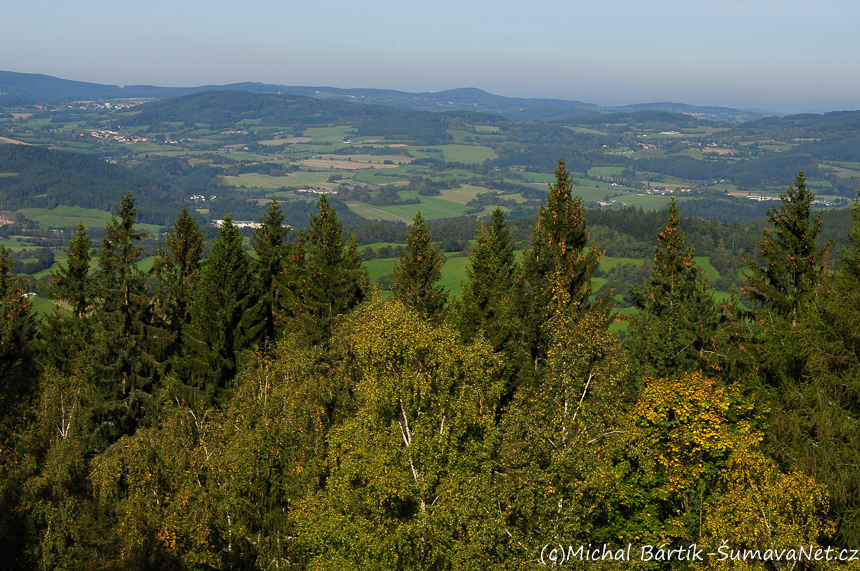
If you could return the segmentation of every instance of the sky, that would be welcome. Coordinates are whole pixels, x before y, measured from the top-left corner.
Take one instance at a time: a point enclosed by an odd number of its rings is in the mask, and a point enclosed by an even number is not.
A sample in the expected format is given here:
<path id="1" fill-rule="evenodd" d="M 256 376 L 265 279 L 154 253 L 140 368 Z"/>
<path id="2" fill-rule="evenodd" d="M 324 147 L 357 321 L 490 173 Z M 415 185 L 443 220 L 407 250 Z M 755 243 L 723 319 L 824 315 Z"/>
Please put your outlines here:
<path id="1" fill-rule="evenodd" d="M 137 0 L 3 0 L 0 10 L 0 70 L 44 74 L 69 79 L 117 85 L 191 86 L 251 81 L 287 85 L 379 88 L 418 92 L 473 87 L 504 96 L 560 98 L 609 105 L 664 101 L 793 112 L 860 108 L 860 3 L 855 0 L 612 0 L 524 0 L 406 2 L 383 0 L 345 1 L 233 0 Z"/>

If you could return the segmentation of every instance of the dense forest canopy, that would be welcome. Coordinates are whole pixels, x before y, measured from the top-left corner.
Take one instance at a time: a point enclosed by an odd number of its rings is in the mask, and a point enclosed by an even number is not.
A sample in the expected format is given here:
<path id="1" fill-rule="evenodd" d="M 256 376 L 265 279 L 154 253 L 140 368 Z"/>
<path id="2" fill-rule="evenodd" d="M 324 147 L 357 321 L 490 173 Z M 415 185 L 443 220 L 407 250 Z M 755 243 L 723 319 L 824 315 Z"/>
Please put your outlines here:
<path id="1" fill-rule="evenodd" d="M 0 453 L 3 459 L 0 527 L 7 568 L 172 569 L 380 568 L 417 569 L 508 569 L 534 565 L 548 546 L 604 545 L 614 553 L 631 546 L 667 549 L 694 544 L 705 552 L 758 553 L 748 562 L 765 567 L 778 551 L 809 568 L 830 568 L 810 554 L 831 546 L 832 560 L 845 562 L 860 540 L 857 471 L 844 468 L 858 460 L 860 281 L 860 205 L 854 204 L 838 268 L 826 263 L 827 242 L 802 171 L 762 223 L 734 245 L 745 254 L 744 306 L 737 297 L 717 302 L 709 278 L 696 266 L 694 244 L 724 242 L 740 228 L 682 216 L 675 199 L 665 212 L 585 211 L 562 161 L 536 219 L 510 219 L 498 207 L 487 221 L 427 222 L 418 211 L 410 225 L 358 225 L 362 242 L 404 237 L 389 296 L 370 283 L 355 234 L 350 237 L 325 194 L 316 200 L 304 231 L 287 229 L 279 201 L 270 201 L 247 250 L 239 227 L 226 215 L 206 251 L 204 233 L 187 208 L 174 220 L 151 272 L 138 267 L 146 237 L 136 226 L 140 210 L 131 191 L 122 195 L 97 247 L 82 223 L 64 249 L 65 263 L 52 272 L 52 295 L 65 309 L 38 321 L 5 245 L 0 245 L 0 395 Z M 629 293 L 637 312 L 621 314 L 610 296 L 594 289 L 604 253 L 594 245 L 590 232 L 619 231 L 652 250 L 646 276 Z M 445 261 L 434 240 L 474 239 L 461 298 L 453 298 L 439 280 Z M 623 343 L 611 325 L 620 319 L 629 324 Z M 663 554 L 653 568 L 682 568 Z M 527 239 L 521 257 L 513 249 L 522 235 Z"/>

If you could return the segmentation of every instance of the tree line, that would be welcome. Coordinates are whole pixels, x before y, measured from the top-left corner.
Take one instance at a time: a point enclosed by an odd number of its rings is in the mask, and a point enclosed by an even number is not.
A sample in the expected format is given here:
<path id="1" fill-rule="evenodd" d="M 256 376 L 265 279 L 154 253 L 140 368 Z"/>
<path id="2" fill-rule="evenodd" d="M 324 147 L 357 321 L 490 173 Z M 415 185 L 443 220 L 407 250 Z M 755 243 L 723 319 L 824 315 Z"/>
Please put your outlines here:
<path id="1" fill-rule="evenodd" d="M 0 527 L 7 568 L 120 569 L 272 569 L 276 568 L 517 569 L 535 565 L 545 544 L 699 545 L 715 552 L 725 539 L 732 549 L 780 550 L 833 545 L 856 548 L 858 543 L 858 442 L 860 283 L 860 206 L 852 207 L 853 228 L 838 271 L 830 269 L 802 172 L 769 214 L 756 259 L 748 256 L 744 294 L 750 304 L 717 303 L 706 278 L 697 268 L 674 202 L 655 235 L 657 245 L 648 280 L 630 293 L 638 307 L 623 345 L 608 327 L 617 317 L 610 296 L 595 296 L 591 286 L 602 252 L 590 239 L 584 210 L 562 161 L 520 258 L 515 257 L 512 227 L 500 209 L 478 226 L 461 300 L 452 300 L 439 281 L 443 258 L 420 211 L 409 228 L 387 299 L 370 285 L 356 248 L 325 196 L 321 196 L 306 228 L 291 241 L 275 200 L 251 238 L 252 256 L 228 214 L 203 260 L 204 234 L 186 209 L 179 214 L 150 274 L 137 270 L 141 239 L 133 195 L 123 195 L 97 253 L 99 271 L 89 275 L 94 243 L 81 225 L 65 250 L 69 262 L 53 273 L 55 297 L 66 309 L 37 324 L 5 249 L 0 246 L 0 453 L 2 457 Z"/>

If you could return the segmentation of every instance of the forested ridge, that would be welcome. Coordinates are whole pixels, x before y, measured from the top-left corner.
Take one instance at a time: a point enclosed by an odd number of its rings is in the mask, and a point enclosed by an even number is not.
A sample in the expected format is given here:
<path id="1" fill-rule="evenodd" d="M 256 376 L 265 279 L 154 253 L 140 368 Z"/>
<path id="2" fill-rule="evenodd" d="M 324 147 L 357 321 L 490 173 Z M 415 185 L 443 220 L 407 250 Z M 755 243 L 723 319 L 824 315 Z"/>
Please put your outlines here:
<path id="1" fill-rule="evenodd" d="M 116 201 L 120 189 L 131 190 L 147 204 L 147 212 L 141 215 L 139 222 L 153 222 L 166 225 L 169 219 L 182 204 L 182 200 L 169 185 L 91 156 L 25 145 L 0 145 L 0 172 L 16 173 L 12 176 L 0 177 L 0 202 L 4 209 L 15 210 L 22 208 L 52 208 L 61 205 L 91 208 L 107 211 Z"/>
<path id="2" fill-rule="evenodd" d="M 134 225 L 142 218 L 132 191 L 123 193 L 97 247 L 80 223 L 64 251 L 67 261 L 52 273 L 52 295 L 65 308 L 39 322 L 4 245 L 0 245 L 0 535 L 5 569 L 520 569 L 540 565 L 543 546 L 687 546 L 760 552 L 742 568 L 828 568 L 845 563 L 797 560 L 797 548 L 860 548 L 860 427 L 860 205 L 851 206 L 851 232 L 834 265 L 802 171 L 771 209 L 743 266 L 743 297 L 717 303 L 711 284 L 696 264 L 693 243 L 724 242 L 735 230 L 682 216 L 675 201 L 661 213 L 585 211 L 563 161 L 530 229 L 497 209 L 467 236 L 464 223 L 425 221 L 419 211 L 411 226 L 368 225 L 349 237 L 327 196 L 321 195 L 304 229 L 292 235 L 278 201 L 271 201 L 248 249 L 228 214 L 207 249 L 199 222 L 183 207 L 149 271 L 137 267 L 145 234 Z M 615 241 L 614 249 L 651 247 L 648 277 L 629 291 L 636 315 L 621 317 L 609 292 L 592 290 L 605 249 L 600 245 L 609 221 L 637 244 Z M 357 243 L 384 239 L 394 230 L 406 236 L 387 297 L 370 283 Z M 474 239 L 461 298 L 455 299 L 438 283 L 444 260 L 430 230 L 452 240 Z M 716 568 L 741 562 L 710 559 L 696 563 L 662 560 L 638 563 L 643 568 Z M 609 327 L 617 319 L 630 320 L 624 342 Z M 790 551 L 792 560 L 763 562 L 760 554 Z M 628 561 L 599 562 L 601 568 L 630 568 Z M 528 236 L 519 257 L 514 243 Z"/>

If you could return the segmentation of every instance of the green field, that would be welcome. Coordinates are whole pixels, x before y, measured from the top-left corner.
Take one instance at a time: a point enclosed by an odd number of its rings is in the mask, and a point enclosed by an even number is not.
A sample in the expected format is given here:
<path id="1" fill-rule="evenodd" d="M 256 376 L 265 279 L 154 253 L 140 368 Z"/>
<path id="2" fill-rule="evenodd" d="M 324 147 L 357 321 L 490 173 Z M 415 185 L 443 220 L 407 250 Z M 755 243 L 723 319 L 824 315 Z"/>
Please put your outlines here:
<path id="1" fill-rule="evenodd" d="M 607 272 L 620 264 L 632 264 L 640 267 L 644 264 L 644 260 L 640 259 L 602 256 L 599 262 L 599 266 L 601 270 Z"/>
<path id="2" fill-rule="evenodd" d="M 11 251 L 19 251 L 30 248 L 37 247 L 30 242 L 22 239 L 18 239 L 14 238 L 8 239 L 0 239 L 0 245 L 5 247 Z"/>
<path id="3" fill-rule="evenodd" d="M 494 159 L 499 156 L 492 148 L 474 145 L 444 145 L 442 148 L 443 155 L 445 160 L 451 162 L 459 162 L 467 164 L 476 164 L 488 159 Z"/>
<path id="4" fill-rule="evenodd" d="M 453 218 L 461 216 L 468 207 L 437 197 L 423 197 L 422 195 L 420 204 L 401 205 L 391 206 L 381 206 L 377 208 L 401 218 L 412 220 L 419 209 L 425 219 Z"/>
<path id="5" fill-rule="evenodd" d="M 717 303 L 722 303 L 731 301 L 731 295 L 729 292 L 717 291 L 713 291 L 714 298 Z"/>
<path id="6" fill-rule="evenodd" d="M 442 268 L 442 275 L 439 283 L 449 290 L 453 296 L 459 298 L 462 293 L 462 286 L 461 282 L 467 279 L 466 269 L 471 258 L 465 257 L 448 258 Z"/>
<path id="7" fill-rule="evenodd" d="M 314 128 L 309 128 L 304 131 L 303 136 L 310 137 L 315 141 L 320 142 L 329 142 L 342 143 L 343 140 L 352 138 L 347 133 L 348 131 L 352 131 L 353 127 L 346 125 L 341 125 L 341 126 Z"/>
<path id="8" fill-rule="evenodd" d="M 393 214 L 381 208 L 367 205 L 363 203 L 355 202 L 346 202 L 347 205 L 351 211 L 368 220 L 385 220 L 392 221 L 411 222 L 412 218 L 408 218 Z"/>
<path id="9" fill-rule="evenodd" d="M 329 187 L 336 186 L 340 181 L 328 183 L 328 178 L 333 174 L 340 174 L 347 177 L 351 174 L 348 172 L 331 170 L 318 172 L 306 171 L 297 171 L 284 176 L 273 176 L 256 173 L 248 173 L 235 176 L 224 176 L 223 178 L 226 184 L 236 187 L 244 186 L 249 188 L 278 189 L 284 187 Z"/>
<path id="10" fill-rule="evenodd" d="M 610 190 L 607 188 L 598 188 L 574 185 L 572 188 L 572 194 L 575 196 L 580 196 L 584 202 L 592 202 L 605 199 L 608 196 L 620 191 L 620 189 L 614 190 Z"/>
<path id="11" fill-rule="evenodd" d="M 521 173 L 526 180 L 530 182 L 551 183 L 555 182 L 555 174 L 550 174 L 527 172 Z"/>
<path id="12" fill-rule="evenodd" d="M 55 308 L 59 309 L 60 313 L 65 316 L 71 316 L 71 312 L 65 308 L 57 306 L 54 302 L 44 297 L 35 296 L 37 297 L 29 297 L 34 311 L 39 319 L 41 319 L 54 312 Z"/>
<path id="13" fill-rule="evenodd" d="M 394 265 L 397 259 L 395 258 L 381 258 L 377 259 L 364 261 L 363 264 L 368 270 L 369 278 L 371 283 L 375 283 L 380 277 L 387 275 L 392 274 Z"/>
<path id="14" fill-rule="evenodd" d="M 693 259 L 699 267 L 704 271 L 707 278 L 709 282 L 713 282 L 719 279 L 720 275 L 718 271 L 710 264 L 710 256 L 698 256 Z"/>
<path id="15" fill-rule="evenodd" d="M 156 259 L 156 256 L 151 256 L 142 259 L 138 261 L 136 265 L 141 271 L 145 272 L 149 272 L 152 268 Z"/>
<path id="16" fill-rule="evenodd" d="M 367 183 L 379 185 L 396 184 L 408 184 L 408 181 L 403 178 L 398 178 L 398 171 L 401 169 L 388 169 L 384 170 L 370 169 L 364 169 L 357 172 L 353 178 L 354 182 Z"/>
<path id="17" fill-rule="evenodd" d="M 29 208 L 18 211 L 28 218 L 35 221 L 42 227 L 54 227 L 59 228 L 76 226 L 80 220 L 86 227 L 103 227 L 110 220 L 111 214 L 100 210 L 66 206 L 59 206 L 53 209 Z"/>
<path id="18" fill-rule="evenodd" d="M 617 176 L 622 174 L 626 167 L 620 166 L 603 166 L 601 167 L 595 167 L 589 168 L 588 173 L 589 176 Z"/>
<path id="19" fill-rule="evenodd" d="M 615 198 L 616 202 L 620 203 L 626 206 L 632 206 L 639 207 L 646 211 L 653 210 L 659 210 L 666 206 L 671 201 L 671 197 L 654 195 L 638 195 L 628 194 Z M 677 202 L 681 203 L 684 198 L 679 198 Z"/>
<path id="20" fill-rule="evenodd" d="M 608 133 L 601 131 L 597 130 L 583 127 L 578 127 L 568 126 L 567 128 L 576 133 L 581 134 L 588 134 L 605 135 Z"/>
<path id="21" fill-rule="evenodd" d="M 471 200 L 475 199 L 478 193 L 479 195 L 490 191 L 487 188 L 469 185 L 462 185 L 458 188 L 452 189 L 444 189 L 439 192 L 442 199 L 459 204 L 465 205 Z M 427 197 L 421 197 L 422 202 Z"/>
<path id="22" fill-rule="evenodd" d="M 462 257 L 448 258 L 442 268 L 442 275 L 439 283 L 449 290 L 454 297 L 459 297 L 462 291 L 461 282 L 466 279 L 466 268 L 469 261 L 469 257 Z M 381 276 L 392 274 L 394 265 L 397 260 L 396 258 L 386 258 L 365 261 L 363 264 L 367 268 L 371 283 L 375 283 Z"/>
<path id="23" fill-rule="evenodd" d="M 380 242 L 357 246 L 358 251 L 362 251 L 366 249 L 373 249 L 375 250 L 382 247 L 389 246 L 393 248 L 399 246 L 405 245 L 405 242 L 394 243 Z M 404 230 L 404 238 L 406 234 Z"/>

